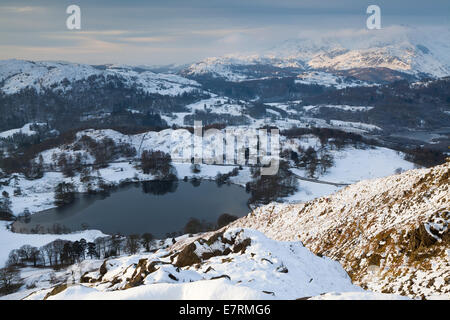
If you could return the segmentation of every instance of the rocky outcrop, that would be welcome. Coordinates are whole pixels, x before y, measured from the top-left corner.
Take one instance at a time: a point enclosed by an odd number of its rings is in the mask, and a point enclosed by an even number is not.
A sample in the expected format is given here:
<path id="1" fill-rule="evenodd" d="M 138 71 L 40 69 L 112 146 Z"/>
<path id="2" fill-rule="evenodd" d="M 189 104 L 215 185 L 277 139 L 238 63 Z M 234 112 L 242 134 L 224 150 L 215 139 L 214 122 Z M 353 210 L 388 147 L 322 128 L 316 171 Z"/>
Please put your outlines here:
<path id="1" fill-rule="evenodd" d="M 272 204 L 258 208 L 247 216 L 232 223 L 230 227 L 241 227 L 257 229 L 275 240 L 299 240 L 315 254 L 336 259 L 342 264 L 355 283 L 365 288 L 380 292 L 394 293 L 414 297 L 425 298 L 437 295 L 450 296 L 450 244 L 449 240 L 450 204 L 450 183 L 449 178 L 450 162 L 428 169 L 411 170 L 401 174 L 379 179 L 363 181 L 347 187 L 336 194 L 299 204 Z"/>

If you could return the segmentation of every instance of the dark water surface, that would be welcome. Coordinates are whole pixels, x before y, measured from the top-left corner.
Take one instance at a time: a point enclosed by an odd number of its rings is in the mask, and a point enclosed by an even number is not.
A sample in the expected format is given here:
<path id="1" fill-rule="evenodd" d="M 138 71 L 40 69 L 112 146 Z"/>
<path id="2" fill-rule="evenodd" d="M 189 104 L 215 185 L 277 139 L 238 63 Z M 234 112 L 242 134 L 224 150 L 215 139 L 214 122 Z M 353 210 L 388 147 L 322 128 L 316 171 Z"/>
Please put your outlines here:
<path id="1" fill-rule="evenodd" d="M 235 185 L 223 185 L 219 187 L 214 181 L 202 181 L 199 185 L 194 183 L 181 181 L 170 182 L 152 181 L 127 185 L 112 191 L 107 195 L 78 195 L 74 203 L 60 208 L 56 208 L 33 214 L 29 223 L 17 222 L 15 226 L 19 232 L 22 227 L 30 230 L 39 226 L 46 230 L 57 224 L 75 231 L 85 228 L 100 230 L 108 234 L 120 233 L 125 235 L 149 232 L 158 237 L 163 237 L 167 233 L 181 231 L 191 217 L 215 223 L 221 214 L 227 213 L 241 217 L 245 215 L 250 211 L 247 205 L 248 195 L 242 187 Z"/>

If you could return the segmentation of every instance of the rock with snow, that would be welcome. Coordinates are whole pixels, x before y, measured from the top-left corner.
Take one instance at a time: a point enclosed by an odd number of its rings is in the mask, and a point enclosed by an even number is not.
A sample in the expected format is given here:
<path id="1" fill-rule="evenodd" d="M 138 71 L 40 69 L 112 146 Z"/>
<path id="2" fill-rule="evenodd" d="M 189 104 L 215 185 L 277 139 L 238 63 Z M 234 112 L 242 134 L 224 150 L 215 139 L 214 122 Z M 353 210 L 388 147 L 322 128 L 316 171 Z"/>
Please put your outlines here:
<path id="1" fill-rule="evenodd" d="M 421 298 L 440 297 L 450 299 L 450 263 L 447 252 L 450 245 L 450 234 L 448 230 L 450 219 L 450 161 L 442 165 L 427 169 L 412 170 L 384 178 L 363 181 L 347 187 L 330 196 L 325 196 L 305 203 L 295 204 L 271 204 L 255 209 L 251 214 L 232 223 L 232 227 L 254 228 L 279 241 L 302 241 L 312 252 L 338 260 L 349 274 L 355 284 L 377 292 L 397 294 Z"/>

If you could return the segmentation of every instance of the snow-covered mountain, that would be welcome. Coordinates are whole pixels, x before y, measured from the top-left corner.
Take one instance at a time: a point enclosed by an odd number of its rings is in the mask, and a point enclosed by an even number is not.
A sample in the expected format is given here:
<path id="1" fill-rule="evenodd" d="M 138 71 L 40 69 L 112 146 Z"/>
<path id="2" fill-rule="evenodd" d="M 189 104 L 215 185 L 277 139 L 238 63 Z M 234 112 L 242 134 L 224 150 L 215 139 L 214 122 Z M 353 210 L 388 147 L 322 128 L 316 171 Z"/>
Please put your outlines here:
<path id="1" fill-rule="evenodd" d="M 450 72 L 450 46 L 448 42 L 450 35 L 450 29 L 440 29 L 420 30 L 404 27 L 390 27 L 382 30 L 372 31 L 367 30 L 353 31 L 343 31 L 336 33 L 323 35 L 319 33 L 285 41 L 279 45 L 264 52 L 248 55 L 228 55 L 221 57 L 209 58 L 194 64 L 185 70 L 184 74 L 192 76 L 207 75 L 224 78 L 232 81 L 248 79 L 256 77 L 248 71 L 258 65 L 272 66 L 277 69 L 271 73 L 273 77 L 279 73 L 291 71 L 298 74 L 310 70 L 325 70 L 329 72 L 366 68 L 386 68 L 412 75 L 426 75 L 436 77 L 448 76 Z"/>
<path id="2" fill-rule="evenodd" d="M 142 67 L 133 67 L 121 65 L 114 65 L 94 66 L 83 64 L 60 62 L 42 61 L 38 62 L 19 60 L 4 60 L 0 62 L 0 91 L 9 94 L 14 94 L 26 88 L 34 88 L 38 93 L 46 89 L 59 90 L 64 91 L 69 90 L 74 82 L 79 81 L 93 79 L 102 81 L 106 81 L 109 77 L 117 77 L 121 80 L 125 87 L 134 87 L 148 93 L 155 93 L 172 96 L 196 90 L 201 86 L 196 82 L 173 74 L 154 73 Z"/>
<path id="3" fill-rule="evenodd" d="M 7 94 L 15 93 L 25 88 L 35 88 L 38 92 L 44 89 L 65 90 L 70 89 L 73 82 L 90 79 L 106 79 L 110 77 L 119 77 L 126 86 L 134 86 L 150 93 L 159 93 L 163 95 L 176 95 L 197 89 L 201 86 L 195 81 L 187 79 L 202 76 L 211 76 L 233 81 L 282 77 L 298 77 L 298 83 L 343 87 L 359 85 L 367 85 L 367 81 L 378 84 L 382 78 L 387 82 L 407 77 L 415 77 L 419 78 L 423 76 L 442 77 L 450 75 L 450 47 L 448 43 L 450 29 L 434 29 L 420 30 L 404 27 L 389 27 L 382 30 L 355 30 L 324 34 L 317 33 L 285 41 L 274 47 L 262 52 L 249 54 L 242 53 L 208 58 L 186 67 L 173 65 L 160 67 L 150 66 L 103 65 L 99 66 L 63 62 L 8 60 L 0 61 L 0 90 Z M 383 75 L 377 77 L 372 74 L 377 73 Z"/>

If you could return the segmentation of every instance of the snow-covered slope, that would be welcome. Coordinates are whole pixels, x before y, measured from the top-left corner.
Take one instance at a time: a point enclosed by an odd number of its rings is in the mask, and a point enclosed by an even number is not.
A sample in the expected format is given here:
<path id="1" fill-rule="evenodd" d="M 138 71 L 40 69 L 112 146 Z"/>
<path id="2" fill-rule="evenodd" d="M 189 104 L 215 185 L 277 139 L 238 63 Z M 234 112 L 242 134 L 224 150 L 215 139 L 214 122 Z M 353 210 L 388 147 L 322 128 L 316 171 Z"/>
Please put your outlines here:
<path id="1" fill-rule="evenodd" d="M 36 134 L 36 133 L 37 132 L 32 129 L 33 126 L 47 125 L 44 123 L 27 123 L 29 124 L 25 124 L 22 128 L 18 128 L 0 132 L 0 139 L 6 139 L 11 137 L 17 134 L 29 135 L 30 136 Z"/>
<path id="2" fill-rule="evenodd" d="M 259 54 L 243 55 L 229 55 L 222 57 L 209 58 L 190 66 L 185 73 L 191 76 L 208 74 L 218 77 L 222 77 L 232 81 L 248 79 L 249 77 L 242 68 L 235 70 L 237 66 L 269 65 L 280 68 L 293 68 L 298 73 L 308 69 L 319 70 L 326 70 L 332 74 L 321 73 L 321 77 L 312 78 L 310 83 L 320 83 L 321 78 L 326 86 L 332 76 L 333 70 L 346 70 L 366 68 L 386 68 L 414 75 L 421 74 L 426 74 L 437 77 L 449 76 L 450 72 L 450 46 L 448 42 L 450 35 L 450 29 L 436 29 L 418 30 L 414 28 L 394 26 L 379 30 L 347 30 L 330 34 L 319 34 L 288 40 L 273 48 Z M 306 81 L 311 77 L 304 77 Z"/>
<path id="3" fill-rule="evenodd" d="M 94 77 L 104 80 L 109 76 L 115 76 L 119 77 L 126 87 L 135 87 L 149 93 L 158 93 L 162 95 L 169 95 L 173 96 L 197 89 L 201 86 L 194 81 L 172 74 L 164 74 L 154 73 L 145 69 L 126 66 L 111 65 L 99 67 L 94 67 L 89 65 L 72 63 L 41 61 L 37 62 L 18 60 L 2 60 L 0 63 L 0 90 L 7 94 L 14 94 L 25 88 L 33 88 L 40 92 L 46 89 L 59 90 L 66 91 L 71 89 L 73 82 L 87 79 Z"/>
<path id="4" fill-rule="evenodd" d="M 63 284 L 53 289 L 40 290 L 28 296 L 27 299 L 193 299 L 290 299 L 310 297 L 330 292 L 345 292 L 354 296 L 371 294 L 352 284 L 348 276 L 339 263 L 328 258 L 315 256 L 299 242 L 280 242 L 268 239 L 262 233 L 253 230 L 236 228 L 199 238 L 187 246 L 173 246 L 172 249 L 160 250 L 153 254 L 143 254 L 107 260 L 96 270 L 83 274 L 78 285 Z"/>
<path id="5" fill-rule="evenodd" d="M 385 178 L 363 181 L 345 188 L 333 195 L 320 198 L 305 203 L 293 205 L 285 204 L 272 204 L 258 208 L 251 214 L 233 223 L 232 227 L 254 228 L 263 232 L 271 238 L 281 241 L 302 241 L 312 252 L 338 260 L 348 272 L 354 283 L 378 292 L 399 294 L 414 297 L 431 298 L 437 296 L 450 298 L 450 234 L 448 225 L 450 221 L 450 162 L 433 168 L 413 170 Z"/>
<path id="6" fill-rule="evenodd" d="M 365 82 L 354 79 L 345 79 L 344 77 L 321 71 L 310 71 L 308 72 L 304 72 L 298 75 L 294 83 L 310 84 L 314 84 L 321 85 L 329 87 L 329 86 L 333 86 L 339 89 L 346 88 L 344 87 L 367 86 L 371 84 Z"/>

